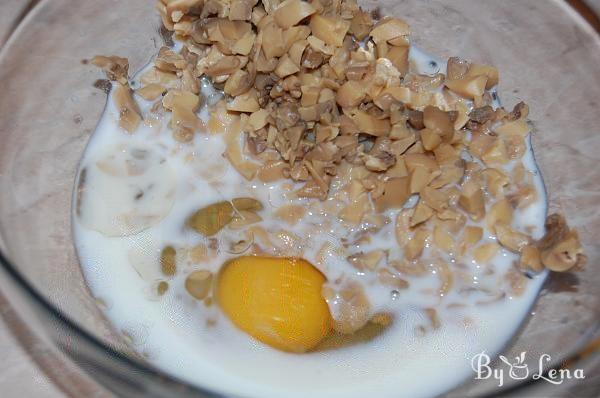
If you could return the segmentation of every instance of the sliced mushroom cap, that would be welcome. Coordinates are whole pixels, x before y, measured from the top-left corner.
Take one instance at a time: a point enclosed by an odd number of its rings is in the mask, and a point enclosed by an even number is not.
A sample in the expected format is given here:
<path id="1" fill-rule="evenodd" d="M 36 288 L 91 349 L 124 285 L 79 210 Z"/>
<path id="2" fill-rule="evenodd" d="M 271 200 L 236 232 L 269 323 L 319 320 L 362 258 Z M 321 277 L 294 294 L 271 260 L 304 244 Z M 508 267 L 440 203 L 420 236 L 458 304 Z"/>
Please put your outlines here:
<path id="1" fill-rule="evenodd" d="M 85 180 L 78 199 L 78 217 L 83 226 L 111 237 L 134 235 L 147 229 L 163 220 L 170 212 L 174 202 L 176 187 L 176 180 L 168 162 L 150 148 L 135 146 L 118 146 L 108 149 L 86 166 Z"/>

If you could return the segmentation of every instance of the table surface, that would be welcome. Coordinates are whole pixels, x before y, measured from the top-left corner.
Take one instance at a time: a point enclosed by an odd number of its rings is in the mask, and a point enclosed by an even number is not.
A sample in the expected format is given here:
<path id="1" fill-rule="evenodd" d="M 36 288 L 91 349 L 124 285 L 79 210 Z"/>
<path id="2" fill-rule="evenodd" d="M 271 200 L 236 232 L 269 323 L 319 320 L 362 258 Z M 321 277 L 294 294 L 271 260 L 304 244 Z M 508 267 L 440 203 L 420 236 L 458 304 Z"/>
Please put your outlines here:
<path id="1" fill-rule="evenodd" d="M 54 383 L 44 364 L 40 364 L 39 358 L 50 355 L 50 351 L 43 342 L 30 333 L 7 301 L 0 293 L 0 351 L 2 355 L 2 361 L 0 361 L 0 390 L 4 398 L 23 397 L 50 398 L 64 398 L 70 395 Z M 25 0 L 0 0 L 0 46 L 4 43 L 16 19 L 23 13 L 29 2 Z M 600 0 L 592 0 L 588 1 L 590 7 L 600 14 Z M 544 396 L 551 396 L 550 391 L 536 393 L 535 395 Z M 97 391 L 97 395 L 105 395 L 105 392 Z"/>

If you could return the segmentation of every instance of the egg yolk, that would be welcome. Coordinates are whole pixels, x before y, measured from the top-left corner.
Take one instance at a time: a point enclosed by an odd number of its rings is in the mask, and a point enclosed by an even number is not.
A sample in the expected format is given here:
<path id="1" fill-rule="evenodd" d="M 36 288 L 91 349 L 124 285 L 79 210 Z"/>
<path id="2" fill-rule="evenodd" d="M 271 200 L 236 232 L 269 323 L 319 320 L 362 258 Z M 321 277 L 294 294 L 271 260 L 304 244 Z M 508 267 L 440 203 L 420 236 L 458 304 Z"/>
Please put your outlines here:
<path id="1" fill-rule="evenodd" d="M 321 293 L 322 286 L 326 280 L 325 276 L 311 264 L 305 260 L 292 258 L 275 258 L 252 256 L 248 256 L 235 259 L 225 264 L 220 273 L 216 288 L 216 298 L 222 310 L 236 326 L 258 340 L 273 347 L 287 352 L 302 353 L 308 351 L 318 345 L 329 333 L 332 327 L 332 319 L 328 306 Z"/>

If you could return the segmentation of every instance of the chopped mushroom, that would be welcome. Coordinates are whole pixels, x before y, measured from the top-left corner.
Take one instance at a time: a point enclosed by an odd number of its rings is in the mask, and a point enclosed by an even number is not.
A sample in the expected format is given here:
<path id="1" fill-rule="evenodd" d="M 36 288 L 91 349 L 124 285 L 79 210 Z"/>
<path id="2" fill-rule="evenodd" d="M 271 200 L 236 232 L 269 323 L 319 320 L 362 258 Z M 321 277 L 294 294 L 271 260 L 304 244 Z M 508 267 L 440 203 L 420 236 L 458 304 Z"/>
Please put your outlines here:
<path id="1" fill-rule="evenodd" d="M 153 83 L 145 86 L 135 91 L 141 97 L 146 100 L 151 101 L 155 100 L 162 96 L 167 90 L 164 86 L 157 84 Z"/>
<path id="2" fill-rule="evenodd" d="M 489 121 L 493 118 L 495 113 L 494 109 L 491 106 L 487 105 L 480 108 L 476 108 L 472 110 L 469 114 L 469 118 L 474 121 L 478 123 L 482 124 Z"/>
<path id="3" fill-rule="evenodd" d="M 478 64 L 471 64 L 468 69 L 466 76 L 469 77 L 485 76 L 487 80 L 486 81 L 485 89 L 490 89 L 497 85 L 499 81 L 499 77 L 498 70 L 494 67 L 488 65 Z"/>
<path id="4" fill-rule="evenodd" d="M 253 8 L 258 2 L 258 0 L 232 0 L 230 6 L 229 15 L 229 19 L 233 21 L 249 21 L 252 17 L 252 12 Z"/>
<path id="5" fill-rule="evenodd" d="M 113 98 L 116 106 L 119 112 L 119 126 L 130 133 L 134 133 L 137 129 L 142 120 L 141 112 L 132 95 L 132 91 L 129 87 L 117 82 L 117 85 L 113 94 Z"/>
<path id="6" fill-rule="evenodd" d="M 349 256 L 347 260 L 353 267 L 360 271 L 371 271 L 375 270 L 377 266 L 386 256 L 385 252 L 381 250 L 377 250 L 366 253 L 360 253 Z"/>
<path id="7" fill-rule="evenodd" d="M 371 305 L 361 285 L 355 282 L 350 282 L 336 290 L 329 286 L 324 286 L 322 295 L 329 305 L 334 322 L 334 330 L 343 334 L 351 334 L 357 331 L 366 325 L 370 318 L 371 312 Z"/>
<path id="8" fill-rule="evenodd" d="M 358 106 L 367 95 L 365 85 L 360 82 L 356 81 L 347 81 L 337 90 L 336 100 L 339 105 L 344 108 L 354 107 Z"/>
<path id="9" fill-rule="evenodd" d="M 224 90 L 225 93 L 231 96 L 237 96 L 241 95 L 245 93 L 251 89 L 254 83 L 254 77 L 248 72 L 240 69 L 234 72 L 225 83 Z"/>
<path id="10" fill-rule="evenodd" d="M 519 102 L 511 112 L 493 106 L 493 88 L 500 82 L 496 68 L 453 57 L 448 60 L 446 74 L 421 75 L 410 62 L 410 27 L 399 18 L 381 16 L 360 9 L 355 1 L 253 0 L 160 0 L 158 7 L 164 26 L 182 40 L 183 50 L 162 47 L 152 67 L 141 76 L 142 87 L 135 91 L 142 98 L 155 102 L 153 112 L 171 112 L 170 126 L 179 141 L 191 141 L 203 125 L 196 113 L 202 100 L 198 77 L 207 77 L 228 96 L 213 108 L 207 127 L 214 134 L 222 133 L 226 147 L 224 156 L 245 179 L 269 183 L 285 179 L 292 201 L 299 198 L 318 199 L 324 203 L 301 199 L 300 204 L 287 204 L 274 210 L 275 217 L 292 226 L 318 208 L 358 230 L 342 246 L 357 248 L 343 255 L 359 273 L 374 271 L 377 282 L 399 290 L 409 285 L 400 275 L 424 276 L 434 271 L 442 284 L 433 293 L 445 296 L 464 271 L 460 262 L 450 267 L 445 257 L 471 256 L 480 265 L 488 264 L 504 248 L 521 256 L 515 267 L 503 276 L 514 294 L 521 293 L 525 285 L 522 270 L 541 271 L 544 267 L 556 271 L 579 270 L 587 261 L 576 233 L 558 215 L 549 217 L 546 236 L 537 243 L 512 221 L 520 210 L 540 199 L 532 177 L 520 160 L 526 153 L 526 137 L 531 131 L 528 106 Z M 259 253 L 271 246 L 278 255 L 298 255 L 299 238 L 286 230 L 271 235 L 259 225 L 261 204 L 246 197 L 201 208 L 189 218 L 187 226 L 209 237 L 225 230 L 243 229 L 256 238 L 231 243 L 232 253 L 250 250 Z M 325 287 L 323 294 L 330 306 L 337 332 L 352 333 L 372 320 L 385 323 L 391 320 L 370 314 L 370 304 L 358 285 L 348 282 Z M 115 84 L 114 99 L 120 111 L 120 125 L 132 133 L 142 118 L 127 81 L 128 60 L 117 57 L 97 57 L 91 62 L 101 67 Z M 374 250 L 369 246 L 371 235 L 385 228 L 390 218 L 389 210 L 396 218 L 394 231 L 401 260 L 387 259 L 395 250 Z M 210 272 L 200 271 L 188 280 L 196 284 L 191 295 L 201 300 L 210 296 Z M 174 273 L 169 249 L 166 274 Z M 439 321 L 433 308 L 427 310 L 435 325 Z M 422 258 L 431 254 L 441 259 Z"/>
<path id="11" fill-rule="evenodd" d="M 563 217 L 557 214 L 552 214 L 546 221 L 546 234 L 537 244 L 540 251 L 541 259 L 544 266 L 552 271 L 561 272 L 569 271 L 570 269 L 579 270 L 583 268 L 587 261 L 587 257 L 584 253 L 576 231 L 569 229 Z"/>
<path id="12" fill-rule="evenodd" d="M 512 251 L 517 253 L 521 252 L 523 248 L 527 246 L 530 242 L 530 238 L 526 235 L 515 230 L 508 226 L 504 224 L 500 224 L 495 227 L 496 236 L 500 244 L 504 247 Z"/>
<path id="13" fill-rule="evenodd" d="M 400 45 L 404 44 L 408 45 L 407 41 L 410 34 L 410 28 L 403 20 L 391 17 L 389 18 L 385 18 L 378 23 L 376 25 L 370 34 L 375 43 L 386 42 L 396 45 Z"/>
<path id="14" fill-rule="evenodd" d="M 317 14 L 311 17 L 310 22 L 310 27 L 314 36 L 315 36 L 330 46 L 341 47 L 343 43 L 344 38 L 350 27 L 350 22 L 340 19 L 333 18 Z"/>
<path id="15" fill-rule="evenodd" d="M 480 185 L 474 181 L 469 181 L 464 185 L 458 202 L 462 209 L 468 213 L 472 219 L 476 221 L 482 219 L 485 214 L 485 202 L 483 192 Z"/>
<path id="16" fill-rule="evenodd" d="M 185 69 L 187 65 L 187 61 L 179 54 L 167 47 L 161 47 L 158 54 L 157 58 L 155 60 L 155 64 L 156 68 L 166 72 L 176 72 Z"/>
<path id="17" fill-rule="evenodd" d="M 469 77 L 465 77 L 460 79 L 451 80 L 447 80 L 445 83 L 446 87 L 457 94 L 468 99 L 474 100 L 476 98 L 480 97 L 484 94 L 486 85 L 488 80 L 487 76 L 478 75 L 478 76 Z"/>
<path id="18" fill-rule="evenodd" d="M 448 59 L 447 66 L 447 73 L 448 79 L 453 80 L 458 80 L 463 78 L 466 74 L 470 67 L 470 63 L 466 60 L 462 59 L 458 57 L 452 57 Z"/>
<path id="19" fill-rule="evenodd" d="M 432 130 L 438 133 L 446 142 L 450 142 L 452 140 L 454 132 L 454 126 L 449 114 L 436 107 L 432 106 L 426 106 L 423 112 L 423 121 L 424 127 Z"/>
<path id="20" fill-rule="evenodd" d="M 108 79 L 112 81 L 116 81 L 123 85 L 128 85 L 128 72 L 129 66 L 128 59 L 116 56 L 95 56 L 91 61 L 92 64 L 102 69 L 105 73 Z"/>
<path id="21" fill-rule="evenodd" d="M 308 2 L 300 0 L 286 0 L 279 5 L 273 14 L 275 20 L 280 27 L 286 29 L 298 24 L 299 22 L 315 13 L 316 9 Z"/>
<path id="22" fill-rule="evenodd" d="M 191 273 L 186 277 L 185 284 L 185 288 L 189 295 L 198 300 L 204 300 L 209 294 L 212 288 L 213 279 L 213 275 L 210 271 L 204 270 L 198 270 Z"/>
<path id="23" fill-rule="evenodd" d="M 359 40 L 363 40 L 371 32 L 374 22 L 371 13 L 361 10 L 359 10 L 355 15 L 351 22 L 350 29 L 350 33 L 355 36 Z"/>
<path id="24" fill-rule="evenodd" d="M 200 126 L 200 120 L 195 113 L 199 105 L 200 101 L 199 97 L 191 92 L 179 90 L 170 90 L 163 98 L 162 102 L 164 107 L 172 112 L 171 123 L 171 128 L 173 129 L 175 137 L 184 142 L 191 141 L 194 133 Z"/>
<path id="25" fill-rule="evenodd" d="M 522 269 L 528 270 L 536 272 L 541 272 L 544 267 L 542 263 L 540 253 L 538 248 L 532 245 L 525 245 L 521 250 L 521 255 L 519 264 Z"/>
<path id="26" fill-rule="evenodd" d="M 372 171 L 385 171 L 391 167 L 396 163 L 396 159 L 393 153 L 389 152 L 391 144 L 391 140 L 385 137 L 378 137 L 375 141 L 372 148 L 366 155 L 365 164 L 366 168 Z"/>
<path id="27" fill-rule="evenodd" d="M 405 177 L 399 178 L 392 178 L 384 183 L 384 190 L 382 195 L 374 201 L 379 212 L 391 208 L 401 208 L 406 202 L 410 196 L 409 179 Z"/>

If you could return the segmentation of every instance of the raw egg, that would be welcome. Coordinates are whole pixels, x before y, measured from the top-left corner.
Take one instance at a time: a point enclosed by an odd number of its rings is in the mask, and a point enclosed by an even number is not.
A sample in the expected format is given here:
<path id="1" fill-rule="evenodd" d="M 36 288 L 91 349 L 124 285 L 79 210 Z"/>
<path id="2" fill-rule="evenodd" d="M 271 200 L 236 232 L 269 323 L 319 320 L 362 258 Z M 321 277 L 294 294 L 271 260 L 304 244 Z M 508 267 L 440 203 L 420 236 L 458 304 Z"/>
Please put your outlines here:
<path id="1" fill-rule="evenodd" d="M 321 293 L 322 287 L 326 280 L 325 276 L 309 262 L 301 259 L 247 256 L 231 260 L 223 266 L 218 279 L 216 290 L 217 300 L 222 310 L 236 326 L 256 339 L 275 348 L 288 352 L 301 353 L 308 351 L 317 346 L 329 333 L 332 327 L 332 318 L 328 306 Z"/>

